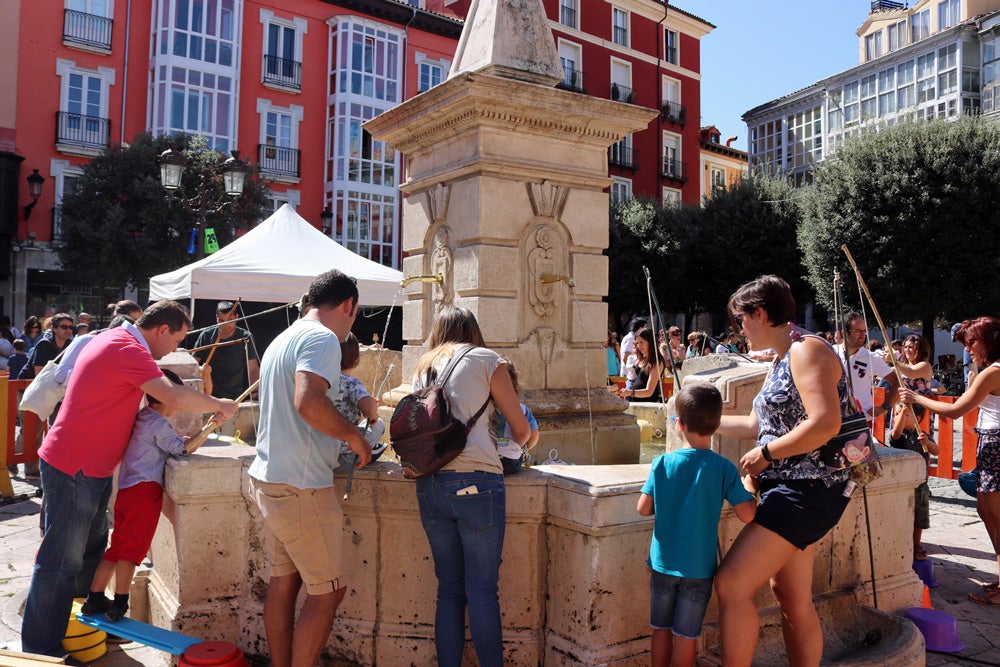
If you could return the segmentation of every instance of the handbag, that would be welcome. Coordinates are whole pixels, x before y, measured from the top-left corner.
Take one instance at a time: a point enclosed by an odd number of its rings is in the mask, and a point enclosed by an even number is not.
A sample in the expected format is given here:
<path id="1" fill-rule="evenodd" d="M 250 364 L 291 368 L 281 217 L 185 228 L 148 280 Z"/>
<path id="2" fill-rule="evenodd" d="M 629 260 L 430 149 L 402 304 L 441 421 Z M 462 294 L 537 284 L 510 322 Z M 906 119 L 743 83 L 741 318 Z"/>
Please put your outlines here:
<path id="1" fill-rule="evenodd" d="M 19 406 L 20 410 L 33 412 L 43 421 L 47 420 L 59 402 L 63 400 L 66 392 L 66 386 L 57 382 L 55 377 L 59 360 L 66 350 L 62 350 L 54 359 L 49 360 L 24 391 Z"/>
<path id="2" fill-rule="evenodd" d="M 856 408 L 852 384 L 851 374 L 844 370 L 848 391 L 848 402 L 843 406 L 841 427 L 837 434 L 821 447 L 820 454 L 825 465 L 832 471 L 850 469 L 850 480 L 858 486 L 863 487 L 883 475 L 883 469 L 874 439 L 867 421 L 867 415 Z M 846 343 L 844 349 L 846 368 L 851 368 Z"/>
<path id="3" fill-rule="evenodd" d="M 396 406 L 390 421 L 390 442 L 399 459 L 406 477 L 413 479 L 430 475 L 455 459 L 464 449 L 468 434 L 491 401 L 488 396 L 481 408 L 465 423 L 453 417 L 445 385 L 458 361 L 474 348 L 470 344 L 456 351 L 440 376 L 432 380 L 431 369 L 427 371 L 425 387 L 403 397 Z"/>

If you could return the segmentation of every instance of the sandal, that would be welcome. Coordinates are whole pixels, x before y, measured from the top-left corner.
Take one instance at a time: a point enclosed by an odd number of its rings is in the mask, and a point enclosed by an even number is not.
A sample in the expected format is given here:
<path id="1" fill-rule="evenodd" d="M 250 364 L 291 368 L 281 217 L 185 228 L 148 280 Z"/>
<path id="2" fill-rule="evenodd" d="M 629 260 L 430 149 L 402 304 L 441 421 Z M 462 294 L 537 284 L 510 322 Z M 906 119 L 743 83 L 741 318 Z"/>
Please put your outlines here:
<path id="1" fill-rule="evenodd" d="M 988 593 L 992 593 L 1000 590 L 1000 581 L 994 581 L 992 582 L 982 584 L 982 589 Z"/>
<path id="2" fill-rule="evenodd" d="M 928 555 L 925 548 L 919 543 L 914 544 L 914 560 L 925 560 Z"/>
<path id="3" fill-rule="evenodd" d="M 1000 607 L 1000 602 L 994 601 L 989 594 L 983 595 L 975 593 L 970 593 L 967 598 L 974 603 L 985 606 L 996 606 Z"/>

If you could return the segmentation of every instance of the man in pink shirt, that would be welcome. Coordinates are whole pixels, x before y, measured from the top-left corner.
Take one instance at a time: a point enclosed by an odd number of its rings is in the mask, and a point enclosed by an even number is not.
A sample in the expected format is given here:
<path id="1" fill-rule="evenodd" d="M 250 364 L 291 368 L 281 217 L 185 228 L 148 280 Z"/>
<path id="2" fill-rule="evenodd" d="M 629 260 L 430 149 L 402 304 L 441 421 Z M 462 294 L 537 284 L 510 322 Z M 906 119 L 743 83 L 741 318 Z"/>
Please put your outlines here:
<path id="1" fill-rule="evenodd" d="M 159 301 L 146 309 L 135 326 L 127 324 L 100 334 L 79 353 L 60 412 L 39 450 L 42 487 L 45 499 L 45 533 L 38 552 L 22 621 L 22 650 L 33 653 L 59 655 L 73 600 L 76 579 L 84 567 L 85 554 L 103 552 L 107 545 L 106 511 L 112 488 L 112 476 L 125 451 L 143 393 L 148 393 L 163 403 L 185 412 L 215 412 L 219 422 L 234 415 L 238 405 L 231 400 L 215 398 L 169 381 L 154 361 L 175 350 L 191 325 L 185 306 L 173 301 Z"/>

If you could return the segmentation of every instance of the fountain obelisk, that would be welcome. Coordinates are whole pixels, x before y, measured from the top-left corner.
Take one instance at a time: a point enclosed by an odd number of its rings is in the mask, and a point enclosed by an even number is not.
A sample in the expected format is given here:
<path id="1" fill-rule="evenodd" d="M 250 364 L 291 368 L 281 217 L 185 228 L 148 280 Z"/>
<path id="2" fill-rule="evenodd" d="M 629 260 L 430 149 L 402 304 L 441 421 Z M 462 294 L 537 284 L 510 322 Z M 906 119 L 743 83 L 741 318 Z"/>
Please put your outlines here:
<path id="1" fill-rule="evenodd" d="M 441 274 L 441 282 L 409 284 L 403 309 L 403 378 L 410 378 L 417 359 L 423 352 L 435 314 L 451 303 L 475 312 L 489 347 L 515 362 L 522 382 L 522 400 L 530 406 L 543 432 L 536 458 L 545 459 L 553 448 L 561 459 L 575 463 L 638 463 L 639 434 L 634 417 L 624 413 L 625 404 L 605 391 L 607 306 L 602 300 L 608 289 L 608 193 L 607 149 L 610 145 L 647 126 L 656 111 L 556 89 L 564 75 L 541 0 L 477 0 L 472 4 L 448 80 L 366 123 L 364 129 L 406 155 L 403 215 L 404 276 Z M 390 404 L 409 388 L 406 384 L 391 391 Z"/>

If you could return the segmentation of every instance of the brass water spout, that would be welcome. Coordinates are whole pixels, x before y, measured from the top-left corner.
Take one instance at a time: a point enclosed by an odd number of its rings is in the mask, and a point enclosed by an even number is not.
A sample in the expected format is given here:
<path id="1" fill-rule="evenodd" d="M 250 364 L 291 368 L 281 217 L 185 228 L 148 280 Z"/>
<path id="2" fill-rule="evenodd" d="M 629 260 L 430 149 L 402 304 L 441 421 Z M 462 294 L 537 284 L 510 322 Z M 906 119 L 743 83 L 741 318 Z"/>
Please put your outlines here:
<path id="1" fill-rule="evenodd" d="M 559 282 L 565 282 L 570 288 L 575 287 L 575 282 L 570 276 L 562 274 L 555 274 L 547 272 L 540 273 L 539 279 L 541 283 L 547 285 Z"/>
<path id="2" fill-rule="evenodd" d="M 438 272 L 438 274 L 413 276 L 404 278 L 400 283 L 401 287 L 406 287 L 413 282 L 432 283 L 436 283 L 443 286 L 444 276 Z"/>

